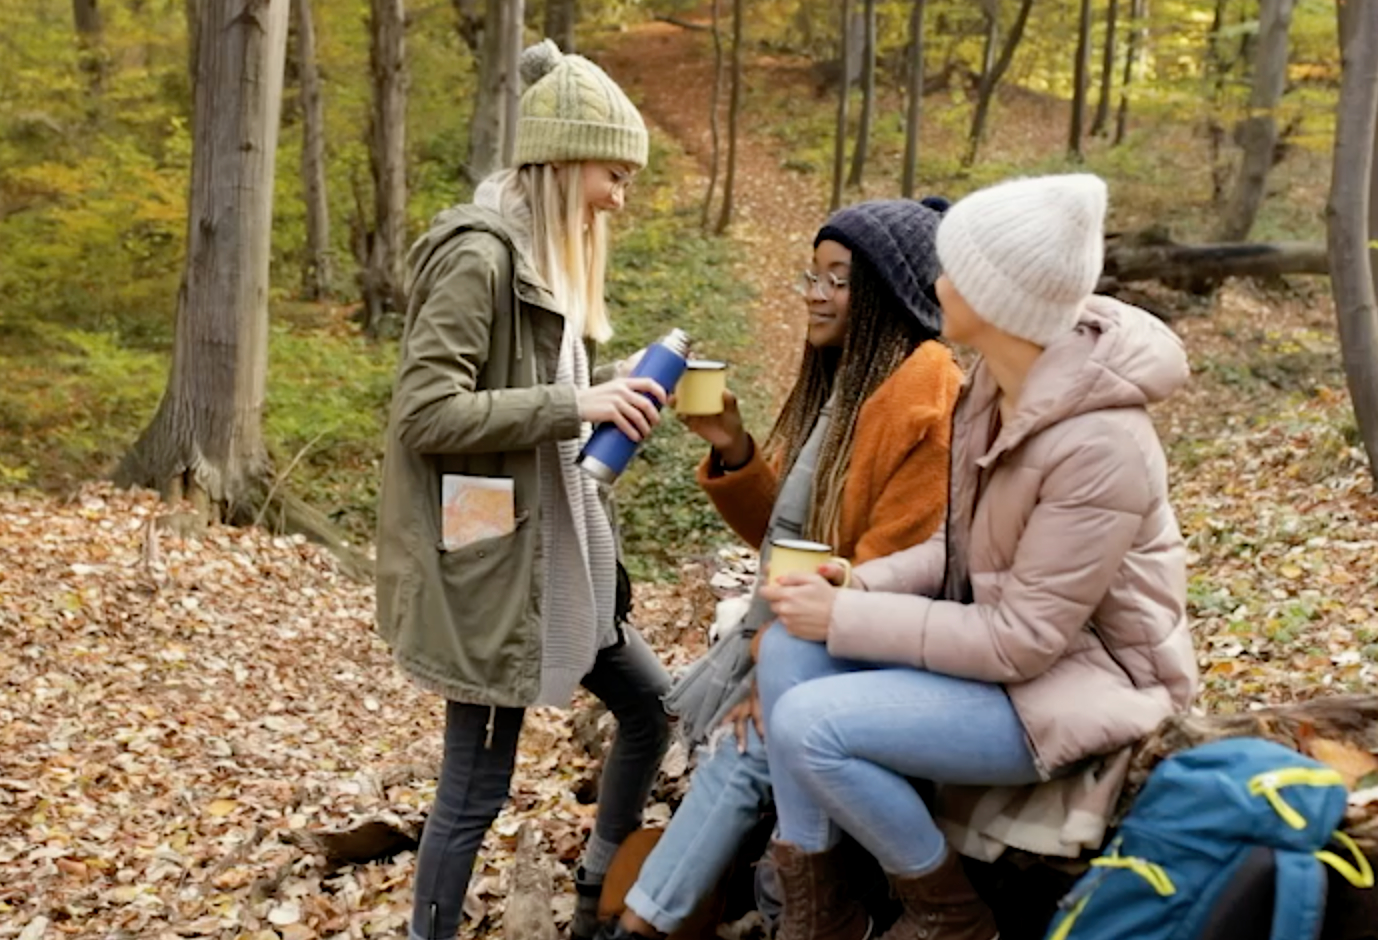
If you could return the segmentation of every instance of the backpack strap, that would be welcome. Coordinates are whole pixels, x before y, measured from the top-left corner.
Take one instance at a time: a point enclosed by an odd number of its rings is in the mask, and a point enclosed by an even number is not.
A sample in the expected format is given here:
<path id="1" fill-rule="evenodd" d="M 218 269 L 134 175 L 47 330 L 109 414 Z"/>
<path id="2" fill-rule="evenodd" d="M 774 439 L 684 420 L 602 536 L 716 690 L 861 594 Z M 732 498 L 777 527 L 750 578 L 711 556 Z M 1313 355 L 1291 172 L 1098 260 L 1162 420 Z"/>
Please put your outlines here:
<path id="1" fill-rule="evenodd" d="M 1271 940 L 1316 940 L 1323 925 L 1327 885 L 1324 869 L 1310 853 L 1275 850 L 1276 886 Z"/>
<path id="2" fill-rule="evenodd" d="M 1349 852 L 1357 864 L 1353 865 L 1347 860 L 1328 850 L 1316 851 L 1315 857 L 1338 872 L 1343 878 L 1356 888 L 1365 889 L 1373 888 L 1375 882 L 1374 873 L 1367 857 L 1358 847 L 1351 837 L 1339 830 L 1333 832 L 1333 839 Z"/>

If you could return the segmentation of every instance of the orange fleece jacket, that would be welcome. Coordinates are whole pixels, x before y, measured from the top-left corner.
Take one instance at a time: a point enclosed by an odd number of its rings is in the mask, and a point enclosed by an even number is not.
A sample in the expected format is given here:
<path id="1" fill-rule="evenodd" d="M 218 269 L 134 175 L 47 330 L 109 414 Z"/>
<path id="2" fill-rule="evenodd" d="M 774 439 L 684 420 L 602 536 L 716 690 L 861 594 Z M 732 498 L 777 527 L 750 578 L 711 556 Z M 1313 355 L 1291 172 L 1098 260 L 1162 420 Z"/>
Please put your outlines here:
<path id="1" fill-rule="evenodd" d="M 851 461 L 844 485 L 836 554 L 858 564 L 923 542 L 936 532 L 945 517 L 948 489 L 951 416 L 960 390 L 961 374 L 948 349 L 937 340 L 922 343 L 861 407 Z M 741 469 L 725 472 L 712 452 L 698 467 L 698 481 L 730 527 L 749 544 L 760 549 L 779 488 L 779 467 L 764 459 L 755 446 L 751 460 Z"/>

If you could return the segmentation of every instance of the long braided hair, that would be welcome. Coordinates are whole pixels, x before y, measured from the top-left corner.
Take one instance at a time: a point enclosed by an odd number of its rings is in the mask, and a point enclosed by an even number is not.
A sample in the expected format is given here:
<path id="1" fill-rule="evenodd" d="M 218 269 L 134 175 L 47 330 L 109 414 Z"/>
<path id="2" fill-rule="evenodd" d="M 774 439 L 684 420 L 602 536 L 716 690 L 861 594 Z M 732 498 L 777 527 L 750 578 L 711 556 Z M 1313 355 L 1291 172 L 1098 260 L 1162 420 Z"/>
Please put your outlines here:
<path id="1" fill-rule="evenodd" d="M 863 404 L 931 333 L 899 305 L 872 265 L 859 253 L 854 252 L 849 277 L 849 295 L 846 331 L 841 348 L 816 348 L 806 343 L 800 373 L 767 440 L 763 455 L 779 462 L 782 479 L 794 465 L 828 398 L 835 395 L 830 421 L 818 456 L 805 531 L 806 538 L 837 546 L 843 486 L 851 461 L 856 427 Z"/>

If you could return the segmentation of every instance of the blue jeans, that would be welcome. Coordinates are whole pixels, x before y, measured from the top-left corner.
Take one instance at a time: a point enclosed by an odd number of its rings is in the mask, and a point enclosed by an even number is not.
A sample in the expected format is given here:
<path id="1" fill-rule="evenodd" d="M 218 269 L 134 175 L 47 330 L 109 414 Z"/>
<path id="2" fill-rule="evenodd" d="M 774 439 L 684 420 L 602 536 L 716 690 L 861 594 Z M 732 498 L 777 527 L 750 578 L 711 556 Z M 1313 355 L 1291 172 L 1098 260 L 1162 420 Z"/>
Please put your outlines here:
<path id="1" fill-rule="evenodd" d="M 694 770 L 689 791 L 639 873 L 637 881 L 627 894 L 627 906 L 659 931 L 670 934 L 691 915 L 699 903 L 713 891 L 771 799 L 771 776 L 767 763 L 767 748 L 753 727 L 749 726 L 746 752 L 739 754 L 736 736 L 725 736 L 711 754 L 703 754 Z M 815 675 L 812 661 L 785 658 L 771 666 L 777 682 L 795 684 Z M 761 688 L 765 720 L 770 721 L 770 704 Z M 786 633 L 777 622 L 769 629 L 770 636 Z"/>
<path id="2" fill-rule="evenodd" d="M 763 640 L 758 680 L 767 717 L 768 755 L 782 839 L 812 853 L 833 847 L 844 829 L 873 854 L 888 873 L 904 876 L 923 874 L 938 865 L 947 850 L 944 839 L 909 777 L 940 783 L 979 785 L 1023 785 L 1040 779 L 1022 725 L 1003 687 L 914 669 L 832 658 L 823 644 L 797 639 L 777 626 Z"/>
<path id="3" fill-rule="evenodd" d="M 737 851 L 770 803 L 770 776 L 766 760 L 766 747 L 753 727 L 749 727 L 746 753 L 738 753 L 738 740 L 731 734 L 720 741 L 712 752 L 703 754 L 693 773 L 689 791 L 647 859 L 625 899 L 628 907 L 662 933 L 670 934 L 690 916 L 701 901 L 713 891 L 729 867 Z"/>

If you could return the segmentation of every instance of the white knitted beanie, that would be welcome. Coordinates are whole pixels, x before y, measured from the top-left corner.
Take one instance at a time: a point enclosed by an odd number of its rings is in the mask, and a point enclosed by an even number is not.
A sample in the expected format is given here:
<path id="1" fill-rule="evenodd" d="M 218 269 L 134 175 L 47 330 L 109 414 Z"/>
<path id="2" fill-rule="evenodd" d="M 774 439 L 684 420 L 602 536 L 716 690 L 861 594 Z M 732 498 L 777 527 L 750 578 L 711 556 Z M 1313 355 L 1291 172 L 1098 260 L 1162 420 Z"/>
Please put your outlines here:
<path id="1" fill-rule="evenodd" d="M 1102 269 L 1107 191 L 1104 181 L 1092 174 L 1070 174 L 1010 180 L 972 193 L 951 207 L 939 226 L 935 246 L 944 271 L 955 288 L 981 318 L 1001 330 L 1044 347 L 1075 327 L 1083 302 L 1093 293 Z"/>

